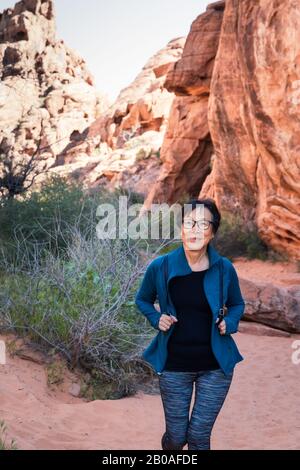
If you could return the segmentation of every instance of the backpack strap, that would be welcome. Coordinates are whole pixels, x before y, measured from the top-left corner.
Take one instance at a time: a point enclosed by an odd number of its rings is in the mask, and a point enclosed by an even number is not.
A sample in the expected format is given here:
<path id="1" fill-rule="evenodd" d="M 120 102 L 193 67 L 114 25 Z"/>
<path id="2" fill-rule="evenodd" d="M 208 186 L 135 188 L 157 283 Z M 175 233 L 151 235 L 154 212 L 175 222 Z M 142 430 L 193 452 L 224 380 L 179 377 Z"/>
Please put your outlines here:
<path id="1" fill-rule="evenodd" d="M 219 311 L 217 324 L 219 324 L 227 314 L 227 309 L 226 305 L 224 305 L 223 283 L 223 261 L 222 256 L 219 261 L 219 304 L 220 306 Z"/>
<path id="2" fill-rule="evenodd" d="M 219 292 L 219 298 L 220 296 L 219 303 L 219 304 L 222 308 L 223 306 L 223 266 L 222 257 L 219 261 L 219 287 L 220 285 Z"/>
<path id="3" fill-rule="evenodd" d="M 169 303 L 168 283 L 167 285 L 168 275 L 168 258 L 167 254 L 164 258 L 163 263 L 164 261 L 164 270 L 165 286 L 167 298 L 167 307 Z"/>

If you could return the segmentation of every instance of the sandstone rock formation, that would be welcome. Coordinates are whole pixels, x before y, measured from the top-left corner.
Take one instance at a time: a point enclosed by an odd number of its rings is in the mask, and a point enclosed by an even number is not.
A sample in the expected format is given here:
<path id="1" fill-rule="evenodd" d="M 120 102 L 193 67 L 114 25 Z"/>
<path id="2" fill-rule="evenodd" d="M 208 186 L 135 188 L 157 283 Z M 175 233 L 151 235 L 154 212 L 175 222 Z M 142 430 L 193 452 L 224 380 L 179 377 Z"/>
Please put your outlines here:
<path id="1" fill-rule="evenodd" d="M 132 84 L 122 90 L 114 104 L 109 107 L 108 101 L 98 93 L 93 85 L 93 79 L 81 58 L 61 41 L 56 40 L 53 0 L 23 0 L 10 9 L 4 10 L 0 22 L 0 53 L 2 81 L 0 88 L 0 150 L 2 154 L 21 155 L 29 158 L 37 152 L 42 154 L 51 170 L 60 175 L 77 177 L 90 186 L 106 185 L 111 188 L 121 185 L 141 193 L 145 192 L 145 180 L 150 184 L 157 177 L 161 163 L 159 154 L 174 95 L 163 86 L 167 71 L 181 56 L 186 38 L 177 38 L 171 41 L 147 62 Z M 45 176 L 41 175 L 35 180 L 40 183 Z"/>
<path id="2" fill-rule="evenodd" d="M 248 332 L 257 330 L 255 322 L 274 328 L 279 334 L 283 331 L 293 333 L 300 333 L 300 274 L 297 261 L 281 261 L 273 262 L 265 260 L 255 259 L 250 260 L 243 257 L 234 259 L 234 265 L 239 277 L 242 294 L 245 300 L 245 311 L 242 319 L 250 321 L 243 323 L 247 328 L 241 329 L 240 327 L 238 331 Z M 256 334 L 268 334 L 266 328 L 259 328 Z"/>
<path id="3" fill-rule="evenodd" d="M 300 4 L 291 0 L 283 2 L 269 1 L 254 2 L 250 1 L 227 0 L 224 11 L 224 2 L 217 2 L 208 6 L 207 11 L 196 19 L 188 36 L 182 58 L 175 64 L 166 81 L 167 88 L 179 95 L 174 101 L 167 131 L 161 152 L 163 164 L 157 183 L 150 192 L 144 204 L 145 209 L 149 208 L 152 202 L 175 202 L 186 193 L 203 197 L 213 197 L 220 208 L 240 215 L 249 226 L 257 229 L 262 240 L 273 249 L 294 259 L 300 259 L 300 225 L 299 94 L 300 72 Z"/>
<path id="4" fill-rule="evenodd" d="M 300 295 L 299 286 L 284 287 L 275 285 L 275 282 L 255 282 L 245 279 L 240 280 L 241 287 L 246 303 L 245 313 L 243 318 L 250 320 L 255 321 L 280 329 L 291 332 L 300 332 Z"/>
<path id="5" fill-rule="evenodd" d="M 186 38 L 181 37 L 170 41 L 167 45 L 150 58 L 132 83 L 121 91 L 115 102 L 111 105 L 107 111 L 62 151 L 60 156 L 61 168 L 62 173 L 77 170 L 80 177 L 90 186 L 97 185 L 107 186 L 111 188 L 122 186 L 143 194 L 147 194 L 147 189 L 157 177 L 160 169 L 160 150 L 169 118 L 172 114 L 171 109 L 174 93 L 167 90 L 164 85 L 167 73 L 171 66 L 181 57 Z M 90 155 L 88 167 L 84 167 L 86 160 L 86 155 Z"/>
<path id="6" fill-rule="evenodd" d="M 296 259 L 300 259 L 300 186 L 299 127 L 300 109 L 299 105 L 300 63 L 300 4 L 291 0 L 283 2 L 269 1 L 260 2 L 227 0 L 222 27 L 220 42 L 213 73 L 209 107 L 209 125 L 216 155 L 212 170 L 199 195 L 215 196 L 220 206 L 233 211 L 237 210 L 246 220 L 253 220 L 257 224 L 259 235 L 267 245 Z"/>
<path id="7" fill-rule="evenodd" d="M 108 106 L 107 100 L 98 93 L 93 83 L 93 78 L 87 69 L 83 59 L 55 37 L 55 20 L 52 0 L 23 0 L 11 8 L 4 10 L 0 17 L 0 71 L 1 75 L 0 92 L 0 140 L 1 154 L 9 148 L 10 153 L 30 156 L 39 148 L 46 158 L 48 167 L 56 164 L 57 156 L 65 146 L 98 117 Z"/>
<path id="8" fill-rule="evenodd" d="M 165 47 L 157 52 L 145 65 L 142 70 L 131 84 L 121 91 L 116 101 L 104 116 L 99 119 L 98 128 L 101 134 L 101 140 L 107 142 L 110 147 L 115 148 L 120 148 L 128 139 L 142 134 L 147 131 L 152 130 L 160 132 L 164 131 L 167 123 L 174 95 L 167 90 L 164 84 L 168 71 L 181 56 L 185 42 L 185 38 L 181 37 L 170 41 Z"/>
<path id="9" fill-rule="evenodd" d="M 210 171 L 211 158 L 213 151 L 208 125 L 207 112 L 210 84 L 215 56 L 217 51 L 225 2 L 217 2 L 203 14 L 199 15 L 193 23 L 183 51 L 182 57 L 167 74 L 165 85 L 168 90 L 174 92 L 176 96 L 172 105 L 169 122 L 161 152 L 161 158 L 163 165 L 157 182 L 148 195 L 144 205 L 146 209 L 154 202 L 175 202 L 184 194 L 197 195 Z"/>
<path id="10" fill-rule="evenodd" d="M 281 2 L 263 0 L 259 2 L 231 0 L 216 2 L 208 6 L 206 12 L 194 20 L 188 38 L 176 38 L 150 59 L 130 86 L 123 90 L 112 107 L 95 90 L 92 78 L 81 58 L 56 38 L 52 0 L 22 0 L 12 9 L 5 10 L 0 18 L 0 68 L 2 80 L 0 86 L 0 151 L 32 155 L 40 144 L 50 166 L 58 173 L 79 176 L 89 185 L 123 186 L 146 195 L 145 208 L 149 208 L 152 202 L 176 202 L 186 195 L 214 197 L 221 210 L 241 215 L 247 224 L 256 228 L 261 238 L 269 247 L 294 259 L 300 259 L 299 113 L 300 53 L 300 5 L 292 0 Z"/>

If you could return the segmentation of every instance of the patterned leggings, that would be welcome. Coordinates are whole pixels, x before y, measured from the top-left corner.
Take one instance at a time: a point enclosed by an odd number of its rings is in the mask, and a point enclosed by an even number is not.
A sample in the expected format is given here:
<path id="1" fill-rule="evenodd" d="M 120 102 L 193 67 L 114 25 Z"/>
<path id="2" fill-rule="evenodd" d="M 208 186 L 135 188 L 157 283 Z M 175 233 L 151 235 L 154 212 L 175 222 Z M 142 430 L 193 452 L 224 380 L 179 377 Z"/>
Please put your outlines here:
<path id="1" fill-rule="evenodd" d="M 165 417 L 166 427 L 166 436 L 171 448 L 178 449 L 182 449 L 185 444 L 188 443 L 188 450 L 210 450 L 210 439 L 213 426 L 227 395 L 233 376 L 233 371 L 226 377 L 221 369 L 194 372 L 186 372 L 170 371 L 164 370 L 159 376 L 159 384 Z M 194 382 L 195 382 L 195 399 L 190 419 L 189 414 Z"/>

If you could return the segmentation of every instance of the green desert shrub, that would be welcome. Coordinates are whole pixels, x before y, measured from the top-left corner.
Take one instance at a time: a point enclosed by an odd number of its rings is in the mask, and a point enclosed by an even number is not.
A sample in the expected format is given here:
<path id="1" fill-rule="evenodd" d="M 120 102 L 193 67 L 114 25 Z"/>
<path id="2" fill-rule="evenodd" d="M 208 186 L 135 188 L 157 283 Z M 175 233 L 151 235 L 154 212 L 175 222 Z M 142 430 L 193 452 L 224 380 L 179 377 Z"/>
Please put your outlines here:
<path id="1" fill-rule="evenodd" d="M 141 262 L 139 242 L 119 239 L 99 239 L 89 227 L 84 231 L 70 226 L 64 253 L 43 250 L 37 251 L 34 259 L 28 258 L 26 262 L 2 265 L 1 275 L 2 287 L 0 294 L 0 329 L 5 332 L 15 332 L 26 337 L 32 342 L 43 348 L 53 350 L 66 358 L 70 368 L 81 367 L 91 372 L 93 387 L 101 397 L 115 398 L 134 393 L 139 381 L 147 378 L 150 370 L 141 358 L 141 352 L 153 335 L 153 330 L 149 325 L 145 317 L 138 312 L 134 300 L 145 264 Z"/>
<path id="2" fill-rule="evenodd" d="M 248 228 L 244 223 L 241 216 L 223 211 L 222 213 L 222 217 L 220 226 L 213 244 L 222 255 L 232 259 L 236 257 L 243 256 L 250 259 L 253 258 L 264 259 L 268 259 L 268 248 L 265 244 L 259 237 L 255 227 Z"/>

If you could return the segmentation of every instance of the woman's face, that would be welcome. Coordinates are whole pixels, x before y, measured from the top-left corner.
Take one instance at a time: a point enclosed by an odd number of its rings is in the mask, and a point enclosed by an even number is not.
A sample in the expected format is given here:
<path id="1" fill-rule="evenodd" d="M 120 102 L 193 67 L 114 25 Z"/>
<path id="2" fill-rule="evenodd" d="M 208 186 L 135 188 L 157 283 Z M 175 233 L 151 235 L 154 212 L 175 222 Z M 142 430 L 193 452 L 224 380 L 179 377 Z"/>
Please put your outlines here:
<path id="1" fill-rule="evenodd" d="M 183 243 L 186 248 L 190 250 L 200 250 L 210 242 L 214 235 L 213 231 L 213 227 L 211 223 L 209 223 L 213 221 L 213 216 L 209 209 L 197 206 L 197 207 L 186 215 L 185 216 L 181 228 L 181 234 Z M 197 220 L 198 224 L 194 222 Z"/>

